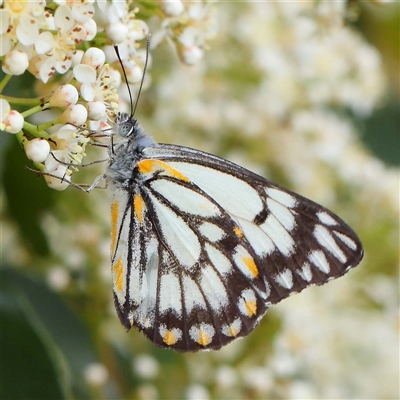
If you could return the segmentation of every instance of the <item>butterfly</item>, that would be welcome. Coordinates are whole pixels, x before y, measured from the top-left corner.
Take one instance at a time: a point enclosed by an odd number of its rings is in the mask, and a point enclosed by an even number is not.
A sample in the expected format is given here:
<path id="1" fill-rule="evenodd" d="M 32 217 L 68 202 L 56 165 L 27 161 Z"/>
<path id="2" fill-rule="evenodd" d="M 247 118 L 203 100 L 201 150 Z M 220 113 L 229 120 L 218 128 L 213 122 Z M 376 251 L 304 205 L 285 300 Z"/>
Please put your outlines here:
<path id="1" fill-rule="evenodd" d="M 343 275 L 358 264 L 363 256 L 362 245 L 356 234 L 336 215 L 322 206 L 280 187 L 258 175 L 222 158 L 197 150 L 181 146 L 156 143 L 130 114 L 119 112 L 115 122 L 115 140 L 109 147 L 109 163 L 106 175 L 108 186 L 113 192 L 111 211 L 111 256 L 114 302 L 120 321 L 128 330 L 135 326 L 157 346 L 183 352 L 221 348 L 236 339 L 248 335 L 257 325 L 270 306 L 293 294 L 313 285 L 320 285 Z"/>

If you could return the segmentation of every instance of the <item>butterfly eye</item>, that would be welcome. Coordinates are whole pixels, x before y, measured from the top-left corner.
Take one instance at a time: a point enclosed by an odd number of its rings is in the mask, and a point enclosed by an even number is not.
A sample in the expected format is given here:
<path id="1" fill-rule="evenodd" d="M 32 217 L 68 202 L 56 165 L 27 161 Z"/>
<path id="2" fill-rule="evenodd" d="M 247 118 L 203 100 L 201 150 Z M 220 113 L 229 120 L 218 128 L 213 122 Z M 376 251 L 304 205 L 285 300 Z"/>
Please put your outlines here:
<path id="1" fill-rule="evenodd" d="M 130 120 L 128 120 L 120 125 L 118 128 L 118 132 L 120 136 L 124 137 L 128 137 L 130 135 L 134 128 L 134 125 L 132 121 Z"/>

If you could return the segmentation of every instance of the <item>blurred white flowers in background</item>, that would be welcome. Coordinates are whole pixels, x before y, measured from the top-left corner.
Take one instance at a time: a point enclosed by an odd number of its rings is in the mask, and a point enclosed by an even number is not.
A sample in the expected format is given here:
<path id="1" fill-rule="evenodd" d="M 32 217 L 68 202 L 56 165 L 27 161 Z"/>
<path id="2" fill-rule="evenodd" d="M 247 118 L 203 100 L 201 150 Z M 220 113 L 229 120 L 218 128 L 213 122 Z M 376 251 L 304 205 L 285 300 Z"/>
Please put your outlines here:
<path id="1" fill-rule="evenodd" d="M 109 205 L 102 190 L 87 195 L 67 190 L 54 204 L 45 204 L 46 212 L 38 217 L 51 251 L 45 262 L 20 238 L 10 218 L 2 238 L 5 260 L 16 265 L 30 265 L 29 270 L 40 272 L 51 289 L 66 296 L 81 319 L 86 321 L 102 364 L 88 365 L 83 375 L 90 384 L 107 387 L 103 398 L 176 398 L 201 399 L 398 398 L 398 269 L 399 171 L 375 157 L 362 141 L 358 121 L 364 121 L 384 103 L 388 85 L 381 54 L 348 22 L 355 2 L 323 0 L 319 1 L 228 2 L 134 1 L 18 1 L 3 0 L 0 4 L 0 44 L 4 76 L 1 90 L 30 73 L 36 78 L 33 97 L 19 99 L 2 93 L 0 100 L 0 128 L 10 140 L 18 140 L 36 169 L 54 176 L 44 176 L 50 188 L 65 190 L 79 168 L 87 179 L 95 178 L 80 165 L 90 161 L 91 144 L 106 143 L 107 138 L 88 137 L 88 128 L 103 130 L 106 137 L 118 110 L 128 110 L 130 101 L 113 44 L 117 44 L 134 97 L 143 72 L 146 35 L 152 34 L 150 62 L 138 111 L 142 125 L 159 141 L 185 145 L 223 156 L 331 208 L 344 218 L 362 238 L 366 254 L 362 264 L 345 277 L 322 288 L 310 289 L 272 308 L 250 336 L 217 352 L 177 355 L 160 350 L 135 331 L 125 335 L 113 310 L 110 283 L 103 272 L 109 269 Z M 3 201 L 2 211 L 12 206 Z M 103 173 L 96 166 L 93 175 Z M 374 4 L 377 8 L 389 5 Z"/>
<path id="2" fill-rule="evenodd" d="M 153 45 L 158 45 L 163 38 L 171 38 L 184 62 L 193 64 L 202 58 L 208 42 L 216 33 L 216 24 L 209 7 L 204 3 L 161 2 L 152 4 L 142 4 L 142 9 L 130 1 L 55 1 L 49 5 L 44 1 L 3 0 L 1 4 L 0 15 L 1 22 L 0 43 L 2 62 L 2 71 L 6 74 L 2 83 L 2 90 L 6 87 L 12 77 L 20 76 L 27 70 L 42 84 L 35 87 L 40 98 L 17 98 L 6 96 L 2 97 L 1 129 L 6 132 L 14 133 L 21 144 L 36 138 L 49 140 L 49 135 L 56 125 L 69 123 L 77 127 L 93 126 L 93 122 L 102 123 L 113 122 L 118 110 L 118 89 L 121 84 L 121 67 L 112 46 L 117 45 L 129 84 L 137 85 L 142 77 L 145 57 L 142 46 L 150 31 L 147 23 L 136 16 L 141 10 L 146 17 L 157 16 L 159 20 Z M 43 173 L 48 184 L 54 189 L 63 190 L 69 186 L 67 182 L 85 155 L 84 151 L 79 151 L 68 161 L 54 157 L 54 151 L 60 151 L 57 143 L 50 139 L 49 144 L 52 149 L 50 163 L 59 163 L 50 170 L 42 161 L 34 161 L 36 168 Z M 25 121 L 26 117 L 35 116 L 37 121 L 38 113 L 50 109 L 56 111 L 55 118 L 37 126 Z M 13 103 L 25 108 L 21 114 L 12 108 Z M 61 180 L 59 185 L 54 185 L 54 180 Z M 77 135 L 85 134 L 83 128 Z M 131 101 L 127 95 L 125 101 Z"/>

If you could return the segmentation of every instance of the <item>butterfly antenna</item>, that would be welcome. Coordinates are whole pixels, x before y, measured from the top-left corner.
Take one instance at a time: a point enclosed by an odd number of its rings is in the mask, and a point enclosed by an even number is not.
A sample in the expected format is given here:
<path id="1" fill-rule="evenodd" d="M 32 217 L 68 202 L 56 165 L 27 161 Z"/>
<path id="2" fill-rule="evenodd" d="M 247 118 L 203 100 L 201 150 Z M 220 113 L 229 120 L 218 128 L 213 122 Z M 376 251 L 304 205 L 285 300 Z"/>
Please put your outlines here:
<path id="1" fill-rule="evenodd" d="M 134 108 L 133 105 L 132 94 L 130 88 L 127 77 L 126 72 L 121 59 L 118 48 L 117 46 L 114 46 L 115 51 L 122 68 L 122 70 L 127 86 L 130 99 L 131 108 L 131 112 L 130 116 L 131 118 L 134 116 L 138 103 L 142 89 L 143 85 L 149 57 L 149 52 L 151 39 L 151 35 L 149 33 L 147 36 L 146 54 L 143 72 L 138 92 Z"/>

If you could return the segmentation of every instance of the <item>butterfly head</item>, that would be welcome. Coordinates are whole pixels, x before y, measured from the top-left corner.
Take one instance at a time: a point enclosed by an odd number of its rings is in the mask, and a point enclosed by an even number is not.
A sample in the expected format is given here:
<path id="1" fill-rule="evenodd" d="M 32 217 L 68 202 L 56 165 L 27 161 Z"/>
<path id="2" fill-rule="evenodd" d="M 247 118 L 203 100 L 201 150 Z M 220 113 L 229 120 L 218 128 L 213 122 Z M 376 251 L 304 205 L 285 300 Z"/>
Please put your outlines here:
<path id="1" fill-rule="evenodd" d="M 116 133 L 120 135 L 120 136 L 124 138 L 128 138 L 131 137 L 137 127 L 138 124 L 136 119 L 132 118 L 129 114 L 123 112 L 119 112 L 117 115 L 115 122 L 116 129 Z"/>
<path id="2" fill-rule="evenodd" d="M 129 152 L 143 149 L 144 147 L 155 146 L 156 142 L 145 132 L 137 120 L 127 113 L 123 112 L 119 112 L 115 120 L 114 132 L 116 136 L 116 143 L 111 143 L 110 153 L 113 154 L 118 151 Z"/>

